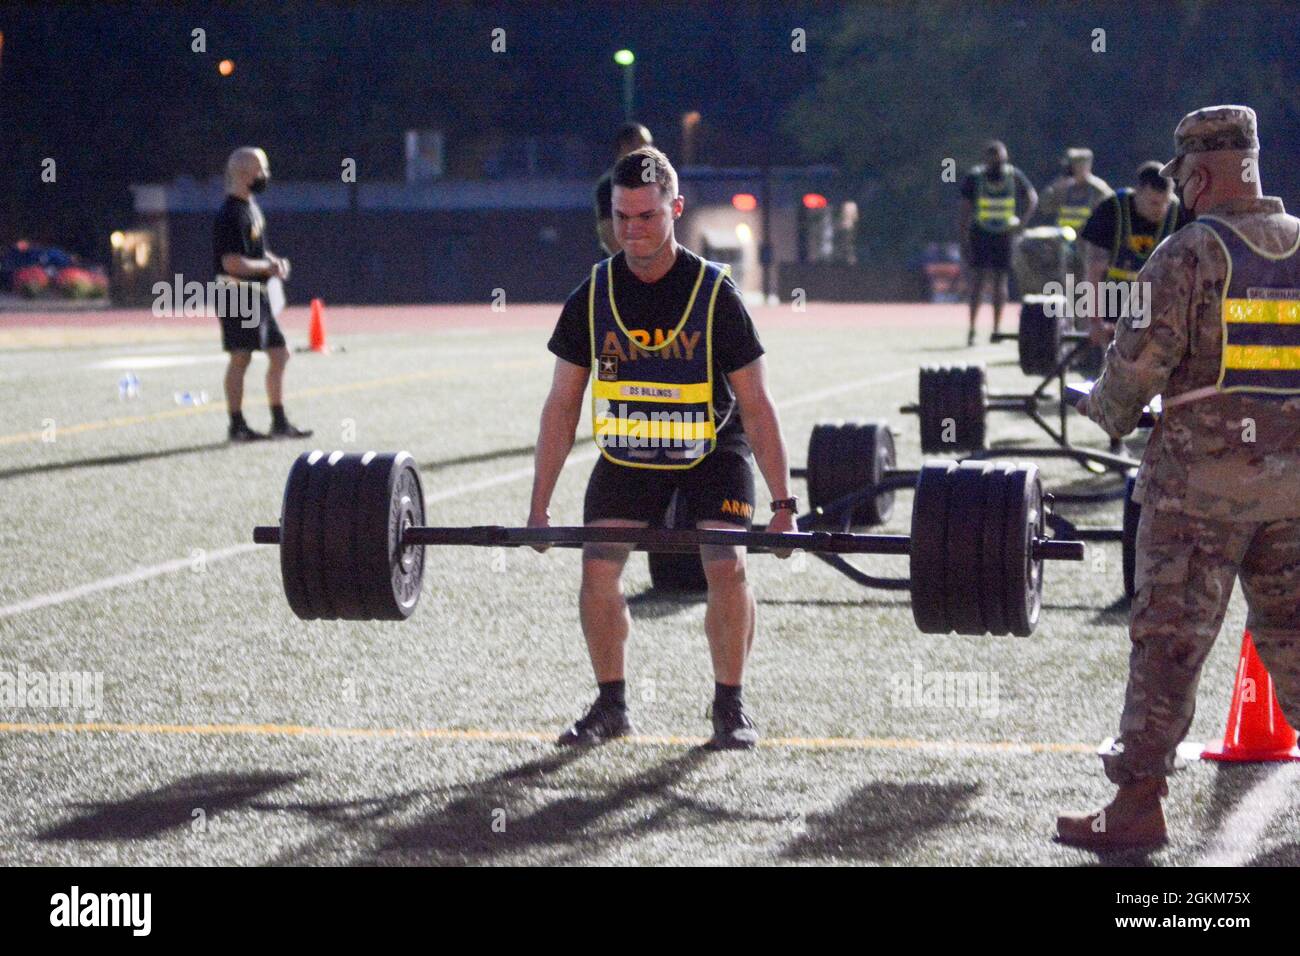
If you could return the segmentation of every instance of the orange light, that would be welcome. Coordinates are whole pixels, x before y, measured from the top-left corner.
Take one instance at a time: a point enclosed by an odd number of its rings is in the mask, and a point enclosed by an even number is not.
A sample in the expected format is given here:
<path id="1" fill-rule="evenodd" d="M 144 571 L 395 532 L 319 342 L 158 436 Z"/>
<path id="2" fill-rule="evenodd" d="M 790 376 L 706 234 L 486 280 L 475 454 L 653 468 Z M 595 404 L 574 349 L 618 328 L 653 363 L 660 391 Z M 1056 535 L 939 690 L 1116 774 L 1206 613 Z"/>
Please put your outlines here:
<path id="1" fill-rule="evenodd" d="M 218 66 L 218 72 L 223 76 L 230 76 L 234 70 L 234 65 L 233 61 L 229 59 L 221 60 Z"/>
<path id="2" fill-rule="evenodd" d="M 757 201 L 754 195 L 745 193 L 735 194 L 732 198 L 732 203 L 733 207 L 740 211 L 745 212 L 754 210 L 757 206 Z"/>
<path id="3" fill-rule="evenodd" d="M 807 193 L 802 198 L 802 202 L 804 207 L 811 210 L 816 209 L 824 209 L 827 205 L 827 200 L 825 196 L 815 193 Z"/>

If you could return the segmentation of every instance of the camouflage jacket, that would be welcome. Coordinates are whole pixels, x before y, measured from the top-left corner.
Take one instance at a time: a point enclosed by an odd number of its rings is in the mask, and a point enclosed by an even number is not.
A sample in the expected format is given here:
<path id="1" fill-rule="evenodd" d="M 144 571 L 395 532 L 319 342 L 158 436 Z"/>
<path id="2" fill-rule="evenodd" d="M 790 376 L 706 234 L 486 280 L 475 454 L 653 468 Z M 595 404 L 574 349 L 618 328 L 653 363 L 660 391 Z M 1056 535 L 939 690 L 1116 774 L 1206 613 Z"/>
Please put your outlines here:
<path id="1" fill-rule="evenodd" d="M 1153 431 L 1138 474 L 1134 498 L 1145 506 L 1202 517 L 1247 521 L 1265 521 L 1300 516 L 1300 397 L 1282 402 L 1222 393 L 1180 405 L 1165 412 Z M 1218 381 L 1222 350 L 1221 300 L 1228 272 L 1228 260 L 1210 228 L 1192 223 L 1160 243 L 1140 272 L 1137 281 L 1150 283 L 1150 322 L 1122 317 L 1089 403 L 1089 416 L 1113 436 L 1121 437 L 1134 429 L 1144 406 L 1157 394 L 1167 400 Z M 1266 197 L 1229 201 L 1208 212 L 1231 224 L 1256 246 L 1280 254 L 1295 245 L 1300 219 L 1287 215 L 1280 198 Z"/>

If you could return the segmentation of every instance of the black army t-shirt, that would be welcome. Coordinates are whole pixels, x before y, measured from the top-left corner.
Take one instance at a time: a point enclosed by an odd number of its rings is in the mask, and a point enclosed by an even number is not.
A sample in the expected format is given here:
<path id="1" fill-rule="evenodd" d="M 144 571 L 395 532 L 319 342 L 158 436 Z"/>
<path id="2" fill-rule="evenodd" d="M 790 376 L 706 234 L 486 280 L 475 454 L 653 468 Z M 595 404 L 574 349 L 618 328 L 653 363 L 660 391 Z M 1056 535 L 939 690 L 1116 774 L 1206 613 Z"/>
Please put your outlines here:
<path id="1" fill-rule="evenodd" d="M 712 339 L 713 349 L 714 407 L 719 420 L 727 419 L 718 436 L 719 445 L 736 441 L 747 444 L 734 395 L 726 376 L 747 365 L 765 353 L 752 320 L 734 283 L 727 277 L 718 293 L 714 310 Z M 675 263 L 665 275 L 654 283 L 644 283 L 632 273 L 621 251 L 613 259 L 614 298 L 625 327 L 673 329 L 681 319 L 700 270 L 701 257 L 680 247 Z M 591 368 L 591 352 L 588 300 L 591 281 L 589 277 L 569 295 L 548 345 L 549 350 L 560 358 L 579 366 Z"/>
<path id="2" fill-rule="evenodd" d="M 1082 229 L 1081 236 L 1087 241 L 1107 250 L 1111 249 L 1115 241 L 1120 198 L 1113 194 L 1097 206 Z M 1141 216 L 1130 198 L 1131 226 L 1134 236 L 1154 236 L 1158 234 L 1162 223 L 1153 222 Z M 1180 229 L 1190 220 L 1185 208 L 1179 205 L 1174 224 L 1174 231 Z"/>
<path id="3" fill-rule="evenodd" d="M 222 256 L 231 253 L 255 259 L 265 258 L 265 217 L 254 200 L 244 200 L 229 194 L 215 219 L 213 237 L 214 269 L 215 274 L 223 274 Z"/>

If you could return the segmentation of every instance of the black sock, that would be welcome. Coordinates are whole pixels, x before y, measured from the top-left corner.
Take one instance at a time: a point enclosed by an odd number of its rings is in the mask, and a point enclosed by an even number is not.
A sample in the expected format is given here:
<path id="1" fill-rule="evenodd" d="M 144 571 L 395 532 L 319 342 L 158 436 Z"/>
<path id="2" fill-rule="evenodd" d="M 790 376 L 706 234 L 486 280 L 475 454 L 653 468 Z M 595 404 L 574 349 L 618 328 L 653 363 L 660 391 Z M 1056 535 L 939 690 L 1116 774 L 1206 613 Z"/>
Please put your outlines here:
<path id="1" fill-rule="evenodd" d="M 742 685 L 731 685 L 715 682 L 715 705 L 737 705 L 741 704 L 741 699 Z"/>
<path id="2" fill-rule="evenodd" d="M 626 680 L 618 680 L 598 683 L 599 694 L 597 703 L 603 706 L 612 707 L 626 710 L 626 699 L 625 695 L 626 685 Z"/>
<path id="3" fill-rule="evenodd" d="M 288 426 L 288 421 L 282 405 L 270 405 L 273 426 L 277 428 L 284 428 Z"/>
<path id="4" fill-rule="evenodd" d="M 237 428 L 246 428 L 247 424 L 241 411 L 230 412 L 230 422 L 232 427 Z"/>

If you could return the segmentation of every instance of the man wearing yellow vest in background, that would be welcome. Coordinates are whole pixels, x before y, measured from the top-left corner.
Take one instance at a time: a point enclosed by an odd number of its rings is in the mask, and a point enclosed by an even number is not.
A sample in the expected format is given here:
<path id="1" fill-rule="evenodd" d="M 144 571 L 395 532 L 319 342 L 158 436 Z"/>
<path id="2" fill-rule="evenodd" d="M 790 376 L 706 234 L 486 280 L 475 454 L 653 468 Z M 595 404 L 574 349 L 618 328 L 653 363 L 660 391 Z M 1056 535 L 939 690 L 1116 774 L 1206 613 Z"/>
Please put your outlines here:
<path id="1" fill-rule="evenodd" d="M 986 284 L 992 283 L 994 335 L 1000 330 L 1001 313 L 1007 297 L 1007 274 L 1010 267 L 1011 243 L 1014 234 L 1033 217 L 1038 198 L 1033 186 L 1021 171 L 1009 163 L 1006 145 L 996 140 L 988 143 L 985 149 L 985 163 L 973 168 L 962 183 L 959 225 L 963 256 L 970 271 L 970 323 L 968 345 L 974 345 L 977 313 Z"/>
<path id="2" fill-rule="evenodd" d="M 1195 222 L 1160 243 L 1137 277 L 1151 288 L 1148 314 L 1121 318 L 1100 380 L 1078 407 L 1116 438 L 1133 431 L 1147 402 L 1162 394 L 1163 412 L 1144 454 L 1133 497 L 1142 507 L 1136 542 L 1136 591 L 1131 611 L 1129 676 L 1119 735 L 1101 754 L 1107 776 L 1120 787 L 1115 799 L 1102 810 L 1058 817 L 1058 836 L 1063 842 L 1102 849 L 1156 845 L 1167 838 L 1161 801 L 1177 747 L 1191 725 L 1200 670 L 1217 636 L 1238 576 L 1248 607 L 1247 623 L 1289 723 L 1300 726 L 1300 219 L 1287 215 L 1279 198 L 1261 196 L 1255 113 L 1246 106 L 1218 106 L 1185 115 L 1175 131 L 1175 158 L 1160 172 L 1174 179 Z"/>
<path id="3" fill-rule="evenodd" d="M 794 531 L 797 502 L 790 494 L 787 454 L 777 415 L 766 385 L 763 350 L 739 293 L 723 267 L 705 260 L 677 244 L 673 225 L 684 209 L 674 168 L 660 150 L 644 146 L 625 155 L 613 168 L 611 197 L 615 237 L 622 251 L 594 266 L 589 278 L 569 296 L 548 346 L 557 356 L 552 386 L 542 412 L 528 527 L 548 527 L 551 496 L 573 443 L 588 379 L 592 379 L 592 419 L 600 455 L 587 485 L 583 524 L 599 527 L 643 528 L 662 519 L 674 495 L 685 499 L 700 529 L 748 530 L 756 513 L 756 496 L 750 446 L 773 499 L 770 532 Z M 625 677 L 625 651 L 631 621 L 620 583 L 628 545 L 587 545 L 583 554 L 580 617 L 598 687 L 597 701 L 557 741 L 562 745 L 593 745 L 630 733 Z M 743 548 L 705 545 L 700 549 L 709 592 L 704 623 L 715 675 L 712 748 L 753 748 L 759 737 L 741 699 L 743 670 L 755 636 L 756 606 L 747 580 Z"/>
<path id="4" fill-rule="evenodd" d="M 1112 190 L 1104 180 L 1093 174 L 1093 151 L 1086 148 L 1069 148 L 1066 152 L 1067 173 L 1059 177 L 1043 191 L 1038 209 L 1038 217 L 1042 222 L 1064 228 L 1069 227 L 1078 233 L 1099 203 L 1112 194 Z"/>
<path id="5" fill-rule="evenodd" d="M 1043 224 L 1072 229 L 1076 237 L 1072 247 L 1071 268 L 1078 280 L 1084 278 L 1086 265 L 1077 237 L 1095 208 L 1114 192 L 1104 180 L 1093 174 L 1093 153 L 1091 149 L 1075 147 L 1066 150 L 1064 161 L 1064 173 L 1050 184 L 1042 193 L 1037 213 L 1038 220 Z"/>

